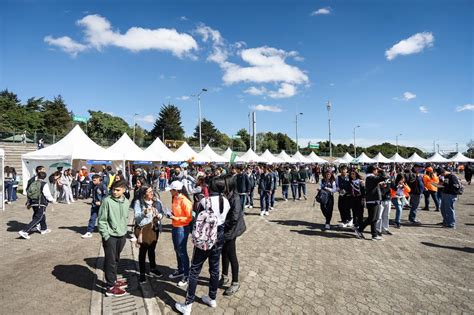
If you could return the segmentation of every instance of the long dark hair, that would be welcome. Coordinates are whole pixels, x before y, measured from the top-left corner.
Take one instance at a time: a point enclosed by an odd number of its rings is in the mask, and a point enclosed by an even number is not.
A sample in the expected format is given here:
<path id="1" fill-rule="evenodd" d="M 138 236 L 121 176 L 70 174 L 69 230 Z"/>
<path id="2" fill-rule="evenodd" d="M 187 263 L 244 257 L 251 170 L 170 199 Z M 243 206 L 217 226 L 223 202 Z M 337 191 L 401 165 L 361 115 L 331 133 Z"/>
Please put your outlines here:
<path id="1" fill-rule="evenodd" d="M 226 192 L 227 187 L 227 183 L 225 177 L 226 176 L 220 176 L 212 179 L 209 185 L 209 191 L 210 195 L 219 196 L 219 209 L 220 213 L 222 213 L 224 209 L 224 201 L 223 196 Z"/>

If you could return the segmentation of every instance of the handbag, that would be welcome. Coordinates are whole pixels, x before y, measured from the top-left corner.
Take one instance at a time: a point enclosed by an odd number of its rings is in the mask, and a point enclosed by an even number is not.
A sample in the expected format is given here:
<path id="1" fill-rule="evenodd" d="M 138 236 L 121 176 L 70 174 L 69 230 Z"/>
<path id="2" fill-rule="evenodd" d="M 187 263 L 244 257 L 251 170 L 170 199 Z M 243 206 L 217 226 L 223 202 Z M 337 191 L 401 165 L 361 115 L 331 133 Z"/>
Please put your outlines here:
<path id="1" fill-rule="evenodd" d="M 135 225 L 134 230 L 134 234 L 137 239 L 137 244 L 140 245 L 145 245 L 147 246 L 152 244 L 152 243 L 157 241 L 158 237 L 158 233 L 156 227 L 158 219 L 157 221 L 156 217 L 153 221 L 141 227 L 137 225 Z"/>

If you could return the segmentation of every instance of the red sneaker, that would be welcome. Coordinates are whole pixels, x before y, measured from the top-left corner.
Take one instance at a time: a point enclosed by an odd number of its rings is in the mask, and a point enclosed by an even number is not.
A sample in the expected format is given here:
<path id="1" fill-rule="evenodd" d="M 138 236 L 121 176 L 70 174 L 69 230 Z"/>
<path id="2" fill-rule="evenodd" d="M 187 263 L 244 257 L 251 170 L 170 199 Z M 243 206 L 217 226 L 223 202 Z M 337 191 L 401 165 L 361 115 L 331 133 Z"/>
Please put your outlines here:
<path id="1" fill-rule="evenodd" d="M 115 286 L 123 289 L 123 288 L 128 286 L 128 282 L 125 280 L 118 280 L 115 282 Z"/>
<path id="2" fill-rule="evenodd" d="M 106 292 L 106 296 L 113 296 L 117 297 L 126 295 L 127 293 L 126 291 L 117 286 L 116 286 L 109 288 Z"/>

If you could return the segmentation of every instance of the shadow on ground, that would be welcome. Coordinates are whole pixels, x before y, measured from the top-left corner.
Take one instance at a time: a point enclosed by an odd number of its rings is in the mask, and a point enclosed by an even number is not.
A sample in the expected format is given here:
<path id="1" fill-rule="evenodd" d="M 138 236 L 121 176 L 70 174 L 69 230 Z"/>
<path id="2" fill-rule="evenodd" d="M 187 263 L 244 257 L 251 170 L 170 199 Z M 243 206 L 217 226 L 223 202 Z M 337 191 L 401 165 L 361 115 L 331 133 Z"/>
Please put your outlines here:
<path id="1" fill-rule="evenodd" d="M 472 247 L 461 247 L 442 245 L 436 244 L 428 242 L 421 242 L 421 244 L 431 247 L 448 249 L 465 252 L 468 253 L 474 253 L 474 248 Z"/>

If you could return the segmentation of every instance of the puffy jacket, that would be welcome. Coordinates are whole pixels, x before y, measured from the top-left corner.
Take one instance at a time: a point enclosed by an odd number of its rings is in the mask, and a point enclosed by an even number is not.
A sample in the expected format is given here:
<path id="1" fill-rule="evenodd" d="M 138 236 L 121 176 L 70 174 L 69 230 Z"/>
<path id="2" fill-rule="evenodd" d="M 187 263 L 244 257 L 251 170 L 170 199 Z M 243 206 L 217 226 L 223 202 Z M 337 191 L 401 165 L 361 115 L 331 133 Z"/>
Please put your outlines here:
<path id="1" fill-rule="evenodd" d="M 229 198 L 230 209 L 227 214 L 226 219 L 224 225 L 224 235 L 226 241 L 234 239 L 242 235 L 246 230 L 246 226 L 244 217 L 244 213 L 240 199 L 239 195 L 237 193 L 233 193 Z"/>
<path id="2" fill-rule="evenodd" d="M 300 180 L 300 175 L 298 171 L 294 170 L 293 169 L 290 173 L 290 183 L 293 184 L 297 184 Z"/>
<path id="3" fill-rule="evenodd" d="M 182 227 L 187 226 L 191 223 L 192 219 L 192 210 L 193 206 L 191 201 L 188 198 L 181 194 L 180 194 L 173 198 L 172 205 L 172 213 L 174 217 L 172 221 L 172 227 Z"/>
<path id="4" fill-rule="evenodd" d="M 438 189 L 437 187 L 432 184 L 438 184 L 439 182 L 439 177 L 434 174 L 431 176 L 430 176 L 426 174 L 423 177 L 424 188 L 430 191 L 435 191 L 435 193 Z"/>

